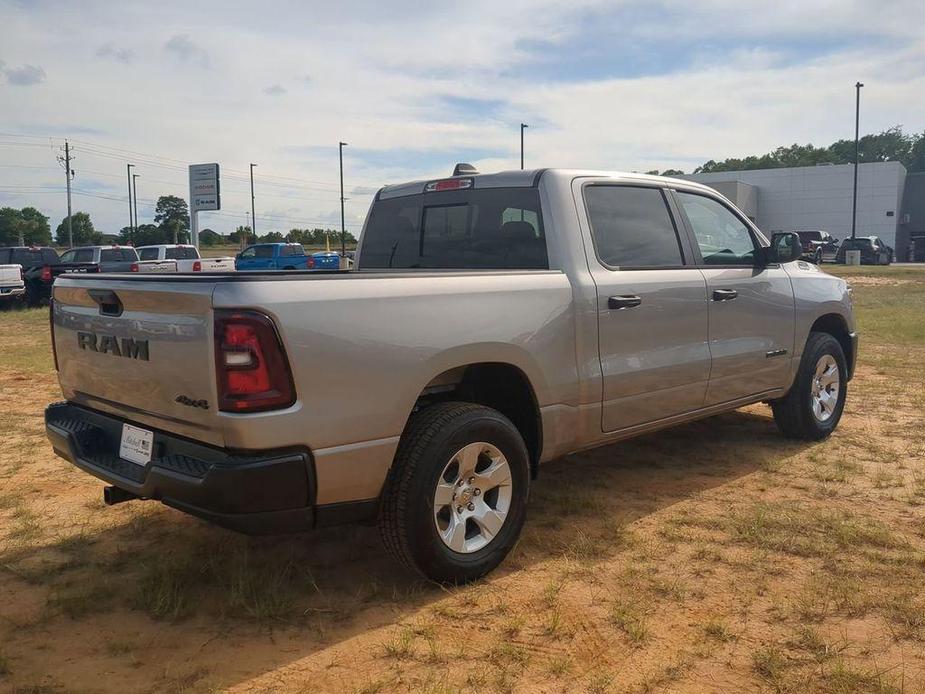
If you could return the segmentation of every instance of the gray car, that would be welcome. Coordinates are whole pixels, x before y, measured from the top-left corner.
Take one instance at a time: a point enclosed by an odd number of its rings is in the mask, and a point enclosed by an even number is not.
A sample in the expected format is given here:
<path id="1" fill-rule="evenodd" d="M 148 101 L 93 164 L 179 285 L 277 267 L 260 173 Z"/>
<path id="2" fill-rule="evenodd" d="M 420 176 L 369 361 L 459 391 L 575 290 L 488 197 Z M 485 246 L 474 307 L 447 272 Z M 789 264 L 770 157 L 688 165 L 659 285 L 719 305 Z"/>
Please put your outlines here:
<path id="1" fill-rule="evenodd" d="M 847 283 L 802 260 L 799 238 L 791 232 L 766 237 L 723 196 L 698 183 L 644 175 L 576 170 L 537 170 L 480 174 L 460 166 L 452 177 L 383 187 L 376 195 L 360 237 L 354 272 L 62 277 L 54 284 L 53 341 L 65 401 L 46 410 L 47 433 L 57 454 L 106 482 L 108 503 L 148 498 L 246 533 L 277 533 L 342 522 L 377 520 L 389 551 L 431 580 L 470 581 L 498 566 L 516 541 L 526 517 L 529 486 L 547 460 L 758 402 L 768 402 L 783 434 L 813 441 L 829 436 L 840 420 L 857 353 L 857 337 Z"/>

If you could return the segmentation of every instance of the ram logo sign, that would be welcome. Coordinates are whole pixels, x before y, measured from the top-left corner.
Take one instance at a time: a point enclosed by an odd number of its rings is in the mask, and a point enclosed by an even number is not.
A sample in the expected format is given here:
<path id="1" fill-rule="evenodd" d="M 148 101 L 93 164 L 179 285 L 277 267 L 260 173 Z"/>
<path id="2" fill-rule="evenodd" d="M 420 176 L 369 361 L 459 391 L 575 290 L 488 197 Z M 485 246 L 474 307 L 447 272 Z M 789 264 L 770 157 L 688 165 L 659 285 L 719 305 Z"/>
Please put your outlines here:
<path id="1" fill-rule="evenodd" d="M 77 336 L 78 345 L 80 349 L 127 358 L 148 361 L 149 359 L 149 349 L 147 340 L 136 340 L 132 338 L 119 338 L 109 335 L 99 335 L 95 333 L 78 331 Z"/>

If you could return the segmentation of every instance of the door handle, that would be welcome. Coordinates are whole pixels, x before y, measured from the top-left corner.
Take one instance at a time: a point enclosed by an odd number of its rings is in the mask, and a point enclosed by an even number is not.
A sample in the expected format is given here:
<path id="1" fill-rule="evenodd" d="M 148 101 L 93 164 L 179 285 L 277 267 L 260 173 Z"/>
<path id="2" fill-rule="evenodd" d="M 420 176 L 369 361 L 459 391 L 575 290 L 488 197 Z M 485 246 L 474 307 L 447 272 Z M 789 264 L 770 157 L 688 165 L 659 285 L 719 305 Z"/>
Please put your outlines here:
<path id="1" fill-rule="evenodd" d="M 632 295 L 622 295 L 620 296 L 612 296 L 608 298 L 608 308 L 612 310 L 620 310 L 635 307 L 640 305 L 642 301 L 640 297 Z"/>
<path id="2" fill-rule="evenodd" d="M 713 301 L 728 301 L 733 300 L 738 297 L 738 292 L 733 289 L 718 289 L 713 291 L 712 298 Z"/>

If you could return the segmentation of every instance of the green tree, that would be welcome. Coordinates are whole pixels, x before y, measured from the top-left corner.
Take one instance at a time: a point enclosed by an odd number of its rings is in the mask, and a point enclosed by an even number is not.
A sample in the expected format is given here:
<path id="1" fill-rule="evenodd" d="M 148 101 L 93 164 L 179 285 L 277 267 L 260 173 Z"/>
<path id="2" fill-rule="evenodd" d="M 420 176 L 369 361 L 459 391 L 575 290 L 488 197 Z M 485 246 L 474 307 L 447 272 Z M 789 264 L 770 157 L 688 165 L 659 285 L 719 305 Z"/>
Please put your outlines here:
<path id="1" fill-rule="evenodd" d="M 0 245 L 19 245 L 20 241 L 20 235 L 23 224 L 23 220 L 21 211 L 10 207 L 4 207 L 0 209 Z"/>
<path id="2" fill-rule="evenodd" d="M 0 245 L 18 245 L 22 242 L 26 245 L 50 245 L 52 238 L 48 218 L 33 207 L 25 207 L 20 210 L 8 207 L 0 208 Z"/>
<path id="3" fill-rule="evenodd" d="M 156 205 L 154 222 L 169 235 L 169 243 L 183 243 L 187 241 L 190 225 L 189 210 L 185 200 L 176 196 L 169 195 L 159 197 Z"/>
<path id="4" fill-rule="evenodd" d="M 119 233 L 119 239 L 121 243 L 140 246 L 172 243 L 173 238 L 171 233 L 167 230 L 153 224 L 141 224 L 134 232 L 130 227 L 123 227 Z"/>
<path id="5" fill-rule="evenodd" d="M 52 238 L 48 217 L 43 214 L 33 207 L 23 207 L 21 213 L 23 224 L 23 230 L 24 242 L 28 245 L 47 245 L 51 244 Z"/>
<path id="6" fill-rule="evenodd" d="M 206 228 L 199 233 L 199 237 L 200 245 L 205 246 L 212 246 L 221 245 L 225 239 L 222 236 L 210 228 Z"/>
<path id="7" fill-rule="evenodd" d="M 826 147 L 816 147 L 812 144 L 783 146 L 763 155 L 751 155 L 744 158 L 731 158 L 718 162 L 711 159 L 695 169 L 694 173 L 705 173 L 759 169 L 853 163 L 855 158 L 855 141 L 844 139 L 835 142 Z M 910 172 L 925 171 L 925 133 L 918 135 L 906 135 L 898 124 L 878 134 L 868 134 L 860 138 L 858 144 L 859 161 L 863 163 L 892 161 L 901 162 Z"/>
<path id="8" fill-rule="evenodd" d="M 242 241 L 247 244 L 251 244 L 256 243 L 256 237 L 252 232 L 250 226 L 238 226 L 236 230 L 229 235 L 229 240 L 235 244 L 240 244 Z"/>
<path id="9" fill-rule="evenodd" d="M 279 232 L 273 231 L 275 232 L 270 232 L 260 237 L 260 242 L 265 243 L 277 243 L 285 241 L 283 235 Z"/>
<path id="10" fill-rule="evenodd" d="M 292 228 L 288 233 L 285 238 L 287 242 L 296 243 L 310 243 L 310 234 L 307 230 L 296 228 Z"/>
<path id="11" fill-rule="evenodd" d="M 73 239 L 74 245 L 93 245 L 98 244 L 102 235 L 96 231 L 88 213 L 84 212 L 76 212 L 71 216 L 73 233 Z M 56 229 L 56 240 L 59 246 L 67 246 L 69 241 L 68 234 L 68 219 L 66 216 Z"/>

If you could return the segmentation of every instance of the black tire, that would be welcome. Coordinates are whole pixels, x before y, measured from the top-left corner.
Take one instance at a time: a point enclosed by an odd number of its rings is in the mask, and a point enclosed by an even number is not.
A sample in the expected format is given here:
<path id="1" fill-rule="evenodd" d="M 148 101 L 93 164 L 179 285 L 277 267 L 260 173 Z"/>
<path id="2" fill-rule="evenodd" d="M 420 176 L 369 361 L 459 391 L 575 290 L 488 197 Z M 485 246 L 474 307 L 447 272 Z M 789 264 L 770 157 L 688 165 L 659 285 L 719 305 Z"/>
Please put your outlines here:
<path id="1" fill-rule="evenodd" d="M 813 259 L 813 263 L 817 265 L 817 266 L 822 264 L 822 253 L 821 249 L 817 249 L 814 255 Z"/>
<path id="2" fill-rule="evenodd" d="M 840 342 L 828 333 L 812 332 L 808 338 L 794 382 L 786 396 L 771 402 L 775 422 L 782 433 L 789 438 L 808 440 L 820 440 L 829 436 L 837 426 L 842 414 L 847 393 L 847 370 L 845 357 Z M 823 422 L 813 413 L 812 390 L 817 364 L 826 354 L 834 358 L 838 371 L 839 387 L 835 406 L 830 416 Z"/>
<path id="3" fill-rule="evenodd" d="M 471 403 L 447 402 L 433 405 L 413 415 L 404 431 L 383 492 L 379 521 L 380 533 L 386 548 L 400 562 L 427 578 L 440 583 L 460 584 L 476 580 L 499 565 L 517 541 L 525 519 L 529 488 L 529 458 L 522 436 L 509 419 L 496 410 Z M 484 547 L 470 553 L 452 551 L 439 536 L 434 516 L 434 494 L 438 480 L 445 467 L 464 446 L 476 442 L 486 442 L 497 448 L 506 458 L 510 469 L 512 494 L 506 517 L 499 531 Z"/>

